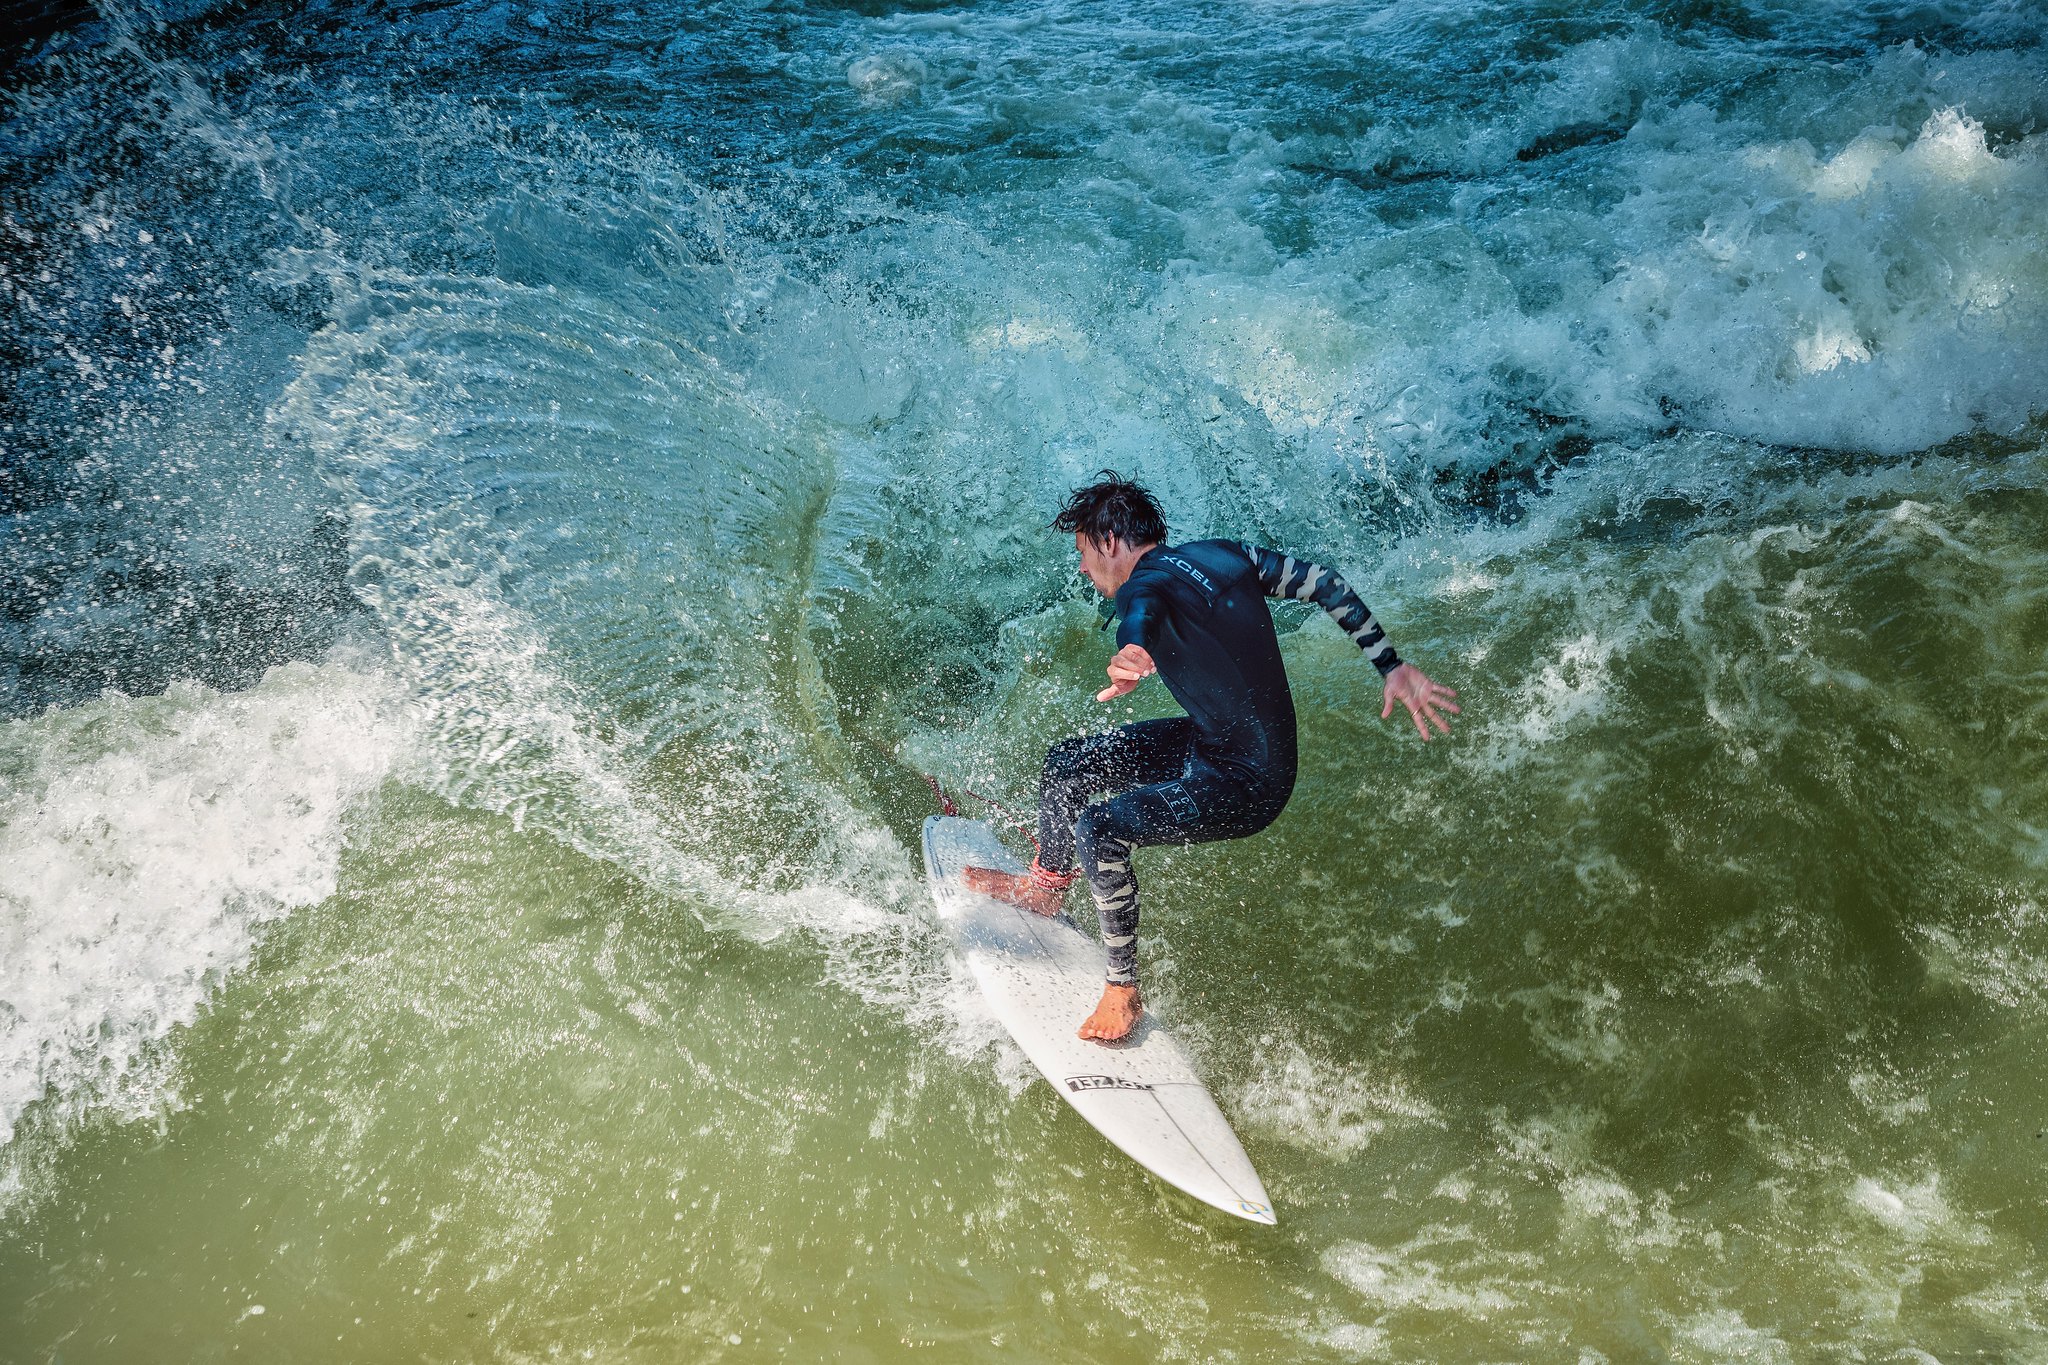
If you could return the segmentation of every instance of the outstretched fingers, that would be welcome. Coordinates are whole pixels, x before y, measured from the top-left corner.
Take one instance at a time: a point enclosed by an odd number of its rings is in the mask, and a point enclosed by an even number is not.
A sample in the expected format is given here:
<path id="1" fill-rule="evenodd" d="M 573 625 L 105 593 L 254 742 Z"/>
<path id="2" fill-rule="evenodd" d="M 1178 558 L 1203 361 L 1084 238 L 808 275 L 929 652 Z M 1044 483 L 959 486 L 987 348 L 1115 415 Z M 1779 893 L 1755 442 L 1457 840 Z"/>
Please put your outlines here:
<path id="1" fill-rule="evenodd" d="M 1382 712 L 1382 720 L 1391 715 L 1393 704 L 1397 699 L 1407 709 L 1421 739 L 1427 743 L 1432 737 L 1432 726 L 1436 734 L 1448 736 L 1451 725 L 1442 713 L 1460 714 L 1459 708 L 1452 699 L 1457 695 L 1454 690 L 1434 682 L 1418 671 L 1404 674 L 1396 674 L 1402 681 L 1386 689 Z"/>
<path id="2" fill-rule="evenodd" d="M 1417 711 L 1418 720 L 1425 720 L 1444 736 L 1450 734 L 1450 724 L 1440 712 L 1447 711 L 1454 715 L 1459 713 L 1459 708 L 1449 698 L 1455 695 L 1451 690 L 1432 683 L 1417 706 L 1411 708 Z M 1430 738 L 1425 730 L 1424 739 Z"/>

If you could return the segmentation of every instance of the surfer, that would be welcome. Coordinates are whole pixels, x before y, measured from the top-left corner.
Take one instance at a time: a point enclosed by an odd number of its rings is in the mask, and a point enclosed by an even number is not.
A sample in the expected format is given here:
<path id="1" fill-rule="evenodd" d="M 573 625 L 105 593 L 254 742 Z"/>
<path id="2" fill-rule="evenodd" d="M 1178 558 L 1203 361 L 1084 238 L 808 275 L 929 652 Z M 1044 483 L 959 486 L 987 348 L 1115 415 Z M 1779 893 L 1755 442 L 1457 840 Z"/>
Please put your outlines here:
<path id="1" fill-rule="evenodd" d="M 1143 1012 L 1135 967 L 1139 898 L 1130 858 L 1137 847 L 1247 837 L 1270 825 L 1288 801 L 1297 775 L 1296 718 L 1266 597 L 1311 601 L 1335 619 L 1382 675 L 1384 720 L 1402 703 L 1423 740 L 1448 732 L 1456 694 L 1398 658 L 1369 609 L 1334 570 L 1269 549 L 1221 538 L 1167 546 L 1164 515 L 1148 490 L 1105 469 L 1094 483 L 1073 492 L 1050 525 L 1074 535 L 1081 571 L 1113 603 L 1118 645 L 1098 702 L 1124 695 L 1156 672 L 1185 713 L 1062 741 L 1049 750 L 1041 773 L 1038 854 L 1027 875 L 970 867 L 963 872 L 968 887 L 1047 916 L 1059 914 L 1067 888 L 1085 873 L 1096 903 L 1109 962 L 1104 994 L 1078 1036 L 1111 1043 L 1128 1035 Z"/>

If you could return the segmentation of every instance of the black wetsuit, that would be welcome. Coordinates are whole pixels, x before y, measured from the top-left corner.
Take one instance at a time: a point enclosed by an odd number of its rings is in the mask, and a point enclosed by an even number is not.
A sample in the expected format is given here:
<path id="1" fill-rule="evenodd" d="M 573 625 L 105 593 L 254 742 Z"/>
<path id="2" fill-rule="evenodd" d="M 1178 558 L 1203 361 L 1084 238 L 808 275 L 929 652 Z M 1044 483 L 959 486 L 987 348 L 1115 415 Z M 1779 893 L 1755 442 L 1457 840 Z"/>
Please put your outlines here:
<path id="1" fill-rule="evenodd" d="M 1063 742 L 1048 752 L 1041 784 L 1039 864 L 1047 873 L 1064 873 L 1077 853 L 1095 897 L 1109 954 L 1109 981 L 1134 983 L 1139 903 L 1129 858 L 1135 847 L 1244 837 L 1262 830 L 1281 814 L 1294 786 L 1297 759 L 1295 714 L 1266 597 L 1288 597 L 1315 603 L 1339 622 L 1384 676 L 1400 664 L 1371 613 L 1335 571 L 1267 549 L 1226 540 L 1207 540 L 1176 547 L 1157 546 L 1140 558 L 1115 600 L 1118 647 L 1136 643 L 1150 654 L 1166 687 L 1187 715 L 1138 723 Z M 1108 801 L 1086 804 L 1098 792 L 1114 793 Z"/>

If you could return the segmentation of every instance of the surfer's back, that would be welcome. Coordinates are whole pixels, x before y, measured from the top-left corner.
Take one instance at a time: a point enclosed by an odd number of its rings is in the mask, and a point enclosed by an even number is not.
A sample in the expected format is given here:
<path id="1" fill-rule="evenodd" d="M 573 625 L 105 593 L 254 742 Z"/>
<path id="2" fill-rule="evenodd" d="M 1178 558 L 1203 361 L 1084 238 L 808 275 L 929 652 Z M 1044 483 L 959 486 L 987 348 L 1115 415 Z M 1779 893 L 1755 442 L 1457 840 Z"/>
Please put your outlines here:
<path id="1" fill-rule="evenodd" d="M 1291 787 L 1296 763 L 1296 719 L 1277 638 L 1255 561 L 1237 541 L 1208 539 L 1175 546 L 1158 546 L 1142 557 L 1116 598 L 1119 645 L 1138 643 L 1150 653 L 1167 688 L 1198 727 L 1197 755 L 1217 766 L 1232 769 L 1262 787 Z"/>

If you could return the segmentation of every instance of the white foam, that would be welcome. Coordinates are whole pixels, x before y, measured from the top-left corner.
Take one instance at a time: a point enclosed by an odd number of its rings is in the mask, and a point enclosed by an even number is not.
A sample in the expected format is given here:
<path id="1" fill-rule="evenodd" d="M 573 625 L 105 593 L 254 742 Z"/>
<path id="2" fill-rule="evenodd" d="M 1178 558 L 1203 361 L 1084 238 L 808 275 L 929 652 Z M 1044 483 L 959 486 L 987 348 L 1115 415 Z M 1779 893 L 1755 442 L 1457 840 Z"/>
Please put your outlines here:
<path id="1" fill-rule="evenodd" d="M 1823 202 L 1833 202 L 1860 194 L 1867 188 L 1876 171 L 1898 155 L 1900 148 L 1890 129 L 1883 133 L 1868 130 L 1853 139 L 1840 151 L 1808 172 L 1812 193 Z M 1766 158 L 1761 154 L 1753 154 L 1759 163 Z"/>
<path id="2" fill-rule="evenodd" d="M 2017 231 L 2019 203 L 2048 204 L 2048 180 L 2037 147 L 1992 151 L 1982 126 L 1954 108 L 1942 108 L 1908 138 L 1889 126 L 1865 129 L 1825 159 L 1804 142 L 1750 145 L 1690 188 L 1662 180 L 1629 210 L 1637 248 L 1628 267 L 1585 304 L 1616 335 L 1626 335 L 1638 378 L 1651 378 L 1706 423 L 1773 442 L 1904 450 L 1931 444 L 1977 423 L 2015 429 L 2043 400 L 2020 356 L 2038 348 L 2047 319 Z M 1656 241 L 1650 214 L 1696 203 L 1701 219 L 1693 260 Z M 1699 155 L 1724 135 L 1703 124 L 1688 136 Z M 1673 171 L 1690 156 L 1673 148 L 1657 171 Z"/>
<path id="3" fill-rule="evenodd" d="M 1376 1076 L 1360 1065 L 1346 1066 L 1315 1058 L 1293 1039 L 1263 1038 L 1246 1070 L 1253 1077 L 1233 1093 L 1233 1114 L 1247 1130 L 1269 1134 L 1294 1146 L 1335 1158 L 1345 1158 L 1365 1149 L 1389 1124 L 1440 1123 L 1433 1106 L 1410 1093 L 1398 1077 Z"/>
<path id="4" fill-rule="evenodd" d="M 1852 106 L 1874 117 L 1823 152 L 1806 139 L 1814 125 L 1773 104 L 1770 82 L 1733 108 L 1666 100 L 1660 81 L 1700 68 L 1701 54 L 1648 31 L 1576 45 L 1554 61 L 1512 116 L 1378 124 L 1347 157 L 1307 137 L 1264 158 L 1292 169 L 1335 161 L 1365 172 L 1397 160 L 1476 177 L 1504 176 L 1519 152 L 1579 126 L 1629 128 L 1575 167 L 1596 195 L 1551 186 L 1471 199 L 1473 215 L 1377 230 L 1331 213 L 1329 246 L 1310 258 L 1254 264 L 1242 246 L 1216 246 L 1161 303 L 1180 325 L 1160 338 L 1190 373 L 1212 376 L 1283 428 L 1327 427 L 1360 462 L 1459 464 L 1497 459 L 1501 409 L 1522 403 L 1577 418 L 1595 433 L 1637 442 L 1680 410 L 1680 424 L 1775 443 L 1904 452 L 1979 426 L 2014 431 L 2046 402 L 2032 358 L 2048 347 L 2048 299 L 2032 266 L 2037 224 L 2048 207 L 2048 134 L 1994 146 L 1980 104 L 2015 125 L 2039 124 L 2024 66 L 2003 55 L 1935 62 L 1908 44 L 1854 74 Z M 1235 219 L 1246 184 L 1225 178 L 1208 189 L 1210 216 Z M 1144 171 L 1155 180 L 1172 149 L 1155 138 Z"/>
<path id="5" fill-rule="evenodd" d="M 1535 1115 L 1514 1123 L 1503 1114 L 1497 1115 L 1492 1126 L 1502 1155 L 1534 1174 L 1561 1175 L 1600 1169 L 1593 1156 L 1600 1117 L 1596 1112 L 1570 1106 L 1547 1116 Z"/>
<path id="6" fill-rule="evenodd" d="M 1752 1326 L 1735 1310 L 1723 1308 L 1693 1315 L 1677 1325 L 1676 1340 L 1706 1361 L 1740 1363 L 1744 1365 L 1789 1365 L 1793 1358 L 1790 1348 L 1782 1338 L 1767 1329 Z"/>
<path id="7" fill-rule="evenodd" d="M 1887 1183 L 1871 1176 L 1858 1176 L 1848 1191 L 1847 1201 L 1907 1242 L 1917 1244 L 1937 1241 L 1957 1245 L 1982 1245 L 1991 1241 L 1991 1233 L 1979 1223 L 1953 1209 L 1941 1192 L 1939 1172 L 1930 1171 L 1916 1184 Z"/>
<path id="8" fill-rule="evenodd" d="M 1607 713 L 1615 659 L 1623 646 L 1623 635 L 1596 628 L 1561 637 L 1537 660 L 1498 711 L 1505 719 L 1484 724 L 1483 739 L 1468 744 L 1469 754 L 1460 756 L 1459 762 L 1498 770 L 1505 769 L 1598 721 Z"/>
<path id="9" fill-rule="evenodd" d="M 914 98 L 927 73 L 924 62 L 915 55 L 901 52 L 886 52 L 868 55 L 851 62 L 846 73 L 846 83 L 860 93 L 864 103 L 879 106 L 898 104 Z"/>
<path id="10" fill-rule="evenodd" d="M 0 786 L 0 1141 L 7 1139 L 27 1106 L 49 1095 L 74 1110 L 109 1101 L 145 1110 L 165 1097 L 160 1087 L 126 1088 L 147 1053 L 177 1026 L 191 1022 L 223 979 L 247 961 L 259 925 L 333 894 L 349 810 L 376 788 L 407 746 L 407 722 L 383 679 L 340 662 L 276 666 L 251 690 L 228 695 L 185 682 L 152 699 L 109 694 L 92 703 L 8 723 L 0 732 L 5 784 Z"/>
<path id="11" fill-rule="evenodd" d="M 1396 1250 L 1384 1250 L 1364 1242 L 1341 1243 L 1326 1250 L 1320 1260 L 1325 1271 L 1383 1310 L 1420 1309 L 1482 1319 L 1514 1307 L 1517 1301 L 1506 1286 L 1485 1276 L 1468 1279 L 1417 1253 L 1451 1239 L 1426 1236 Z"/>
<path id="12" fill-rule="evenodd" d="M 1348 1358 L 1358 1360 L 1380 1358 L 1387 1354 L 1387 1333 L 1382 1329 L 1352 1322 L 1341 1322 L 1326 1326 L 1312 1336 L 1312 1340 Z"/>
<path id="13" fill-rule="evenodd" d="M 1548 1049 L 1564 1059 L 1587 1067 L 1610 1067 L 1624 1062 L 1632 1053 L 1620 1026 L 1621 991 L 1611 981 L 1596 985 L 1569 986 L 1551 983 L 1509 993 L 1508 998 L 1522 1006 L 1533 1036 Z"/>
<path id="14" fill-rule="evenodd" d="M 1970 992 L 2009 1009 L 2034 1005 L 2048 989 L 2048 962 L 2022 946 L 2009 934 L 1979 941 L 1936 924 L 1914 926 L 1913 933 L 1921 942 L 1929 981 Z M 2015 897 L 2009 913 L 2011 931 L 2037 929 L 2046 917 L 2038 904 L 2031 899 Z M 2038 832 L 2022 826 L 2022 833 L 2030 834 L 2037 848 L 2044 842 Z"/>
<path id="15" fill-rule="evenodd" d="M 1925 1092 L 1914 1089 L 1899 1077 L 1878 1072 L 1858 1072 L 1849 1078 L 1848 1087 L 1858 1100 L 1889 1124 L 1899 1127 L 1930 1113 L 1930 1102 Z"/>

